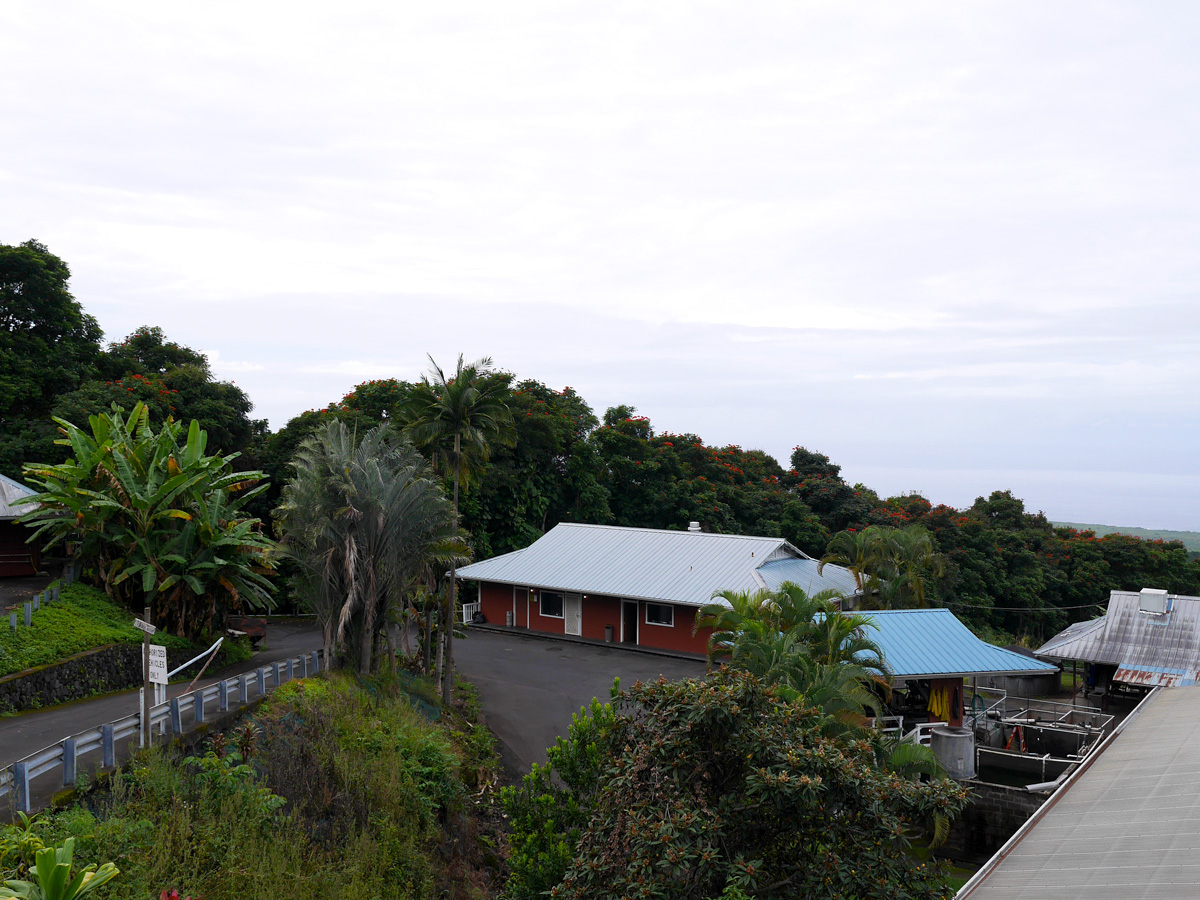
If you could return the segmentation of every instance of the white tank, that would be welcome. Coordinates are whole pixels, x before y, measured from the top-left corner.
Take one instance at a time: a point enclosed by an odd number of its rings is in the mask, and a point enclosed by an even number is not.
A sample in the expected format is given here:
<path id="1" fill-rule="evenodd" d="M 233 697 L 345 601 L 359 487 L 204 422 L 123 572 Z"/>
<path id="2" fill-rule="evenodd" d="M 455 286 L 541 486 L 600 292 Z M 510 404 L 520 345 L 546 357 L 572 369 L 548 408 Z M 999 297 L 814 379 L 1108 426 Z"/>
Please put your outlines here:
<path id="1" fill-rule="evenodd" d="M 931 749 L 951 777 L 957 780 L 973 779 L 976 775 L 975 766 L 975 736 L 972 730 L 960 727 L 941 726 L 931 729 Z"/>

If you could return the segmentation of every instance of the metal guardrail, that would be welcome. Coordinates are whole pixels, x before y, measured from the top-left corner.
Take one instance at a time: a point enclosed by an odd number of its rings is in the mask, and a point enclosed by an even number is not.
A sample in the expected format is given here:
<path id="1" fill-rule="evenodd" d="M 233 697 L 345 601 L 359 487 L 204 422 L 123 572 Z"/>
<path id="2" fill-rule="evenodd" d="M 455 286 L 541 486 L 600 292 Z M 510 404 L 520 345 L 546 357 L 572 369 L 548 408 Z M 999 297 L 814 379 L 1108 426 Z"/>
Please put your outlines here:
<path id="1" fill-rule="evenodd" d="M 214 702 L 218 714 L 227 712 L 232 698 L 240 705 L 263 696 L 286 681 L 307 677 L 321 670 L 320 650 L 279 661 L 176 697 L 150 708 L 151 734 L 179 736 L 195 725 L 204 724 Z M 99 769 L 113 769 L 116 764 L 116 749 L 120 741 L 136 737 L 142 747 L 142 713 L 138 712 L 67 737 L 0 770 L 0 798 L 15 791 L 16 810 L 31 813 L 31 784 L 33 779 L 59 768 L 63 770 L 63 787 L 72 787 L 76 783 L 80 760 L 99 751 L 102 757 Z"/>

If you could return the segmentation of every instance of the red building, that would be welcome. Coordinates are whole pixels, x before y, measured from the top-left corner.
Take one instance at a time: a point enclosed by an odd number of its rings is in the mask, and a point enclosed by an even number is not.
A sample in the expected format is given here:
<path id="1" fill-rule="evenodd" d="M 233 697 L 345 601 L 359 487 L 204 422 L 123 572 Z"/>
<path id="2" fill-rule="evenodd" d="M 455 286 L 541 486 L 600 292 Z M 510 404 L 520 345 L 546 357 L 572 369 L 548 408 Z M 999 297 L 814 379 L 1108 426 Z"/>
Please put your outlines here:
<path id="1" fill-rule="evenodd" d="M 17 519 L 32 509 L 20 502 L 37 493 L 22 484 L 0 474 L 0 577 L 28 576 L 38 574 L 40 559 L 38 545 L 25 543 L 32 532 L 25 526 L 18 523 Z"/>
<path id="2" fill-rule="evenodd" d="M 711 602 L 714 592 L 775 588 L 790 580 L 812 593 L 831 588 L 848 595 L 855 591 L 853 576 L 843 568 L 830 565 L 818 576 L 818 562 L 780 538 L 703 533 L 694 522 L 687 532 L 562 523 L 526 548 L 458 569 L 459 579 L 478 583 L 474 606 L 490 624 L 702 654 L 707 650 L 707 632 L 693 633 L 697 608 Z"/>

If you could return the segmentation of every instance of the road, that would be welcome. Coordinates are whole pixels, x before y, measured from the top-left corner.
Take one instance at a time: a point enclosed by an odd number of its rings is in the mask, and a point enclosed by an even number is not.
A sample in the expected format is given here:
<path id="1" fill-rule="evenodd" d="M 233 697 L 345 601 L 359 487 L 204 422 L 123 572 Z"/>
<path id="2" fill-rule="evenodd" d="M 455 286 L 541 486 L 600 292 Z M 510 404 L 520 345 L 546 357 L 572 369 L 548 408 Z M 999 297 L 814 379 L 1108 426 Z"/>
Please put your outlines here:
<path id="1" fill-rule="evenodd" d="M 608 701 L 614 678 L 620 676 L 623 686 L 664 676 L 670 680 L 702 676 L 706 670 L 702 661 L 655 655 L 612 646 L 571 643 L 553 639 L 471 630 L 467 638 L 455 642 L 454 653 L 457 669 L 478 687 L 482 707 L 489 726 L 501 743 L 502 758 L 509 771 L 518 776 L 528 772 L 533 762 L 546 763 L 546 750 L 558 736 L 567 734 L 573 715 L 595 698 Z"/>
<path id="2" fill-rule="evenodd" d="M 56 743 L 69 736 L 136 712 L 139 694 L 137 689 L 92 699 L 85 699 L 0 719 L 0 767 L 6 766 L 30 754 Z M 229 666 L 218 672 L 209 672 L 196 686 L 205 686 L 276 661 L 319 649 L 322 645 L 319 631 L 311 623 L 271 622 L 264 646 L 249 660 Z M 168 698 L 183 693 L 189 684 L 185 682 L 168 686 Z"/>

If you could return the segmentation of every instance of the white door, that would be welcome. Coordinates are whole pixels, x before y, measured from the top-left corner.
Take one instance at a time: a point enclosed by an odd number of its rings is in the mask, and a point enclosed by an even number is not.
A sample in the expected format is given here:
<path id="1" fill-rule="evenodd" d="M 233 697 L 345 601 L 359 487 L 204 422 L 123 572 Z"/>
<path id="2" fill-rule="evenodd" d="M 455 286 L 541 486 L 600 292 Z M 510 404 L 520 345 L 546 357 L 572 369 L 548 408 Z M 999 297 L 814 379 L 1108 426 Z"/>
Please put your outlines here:
<path id="1" fill-rule="evenodd" d="M 580 636 L 582 632 L 582 595 L 567 593 L 564 599 L 564 629 L 566 634 Z"/>

